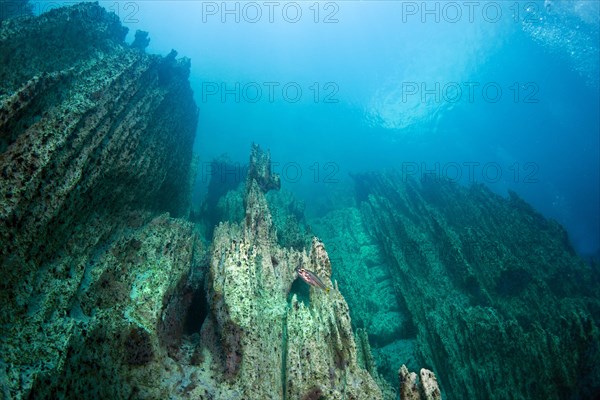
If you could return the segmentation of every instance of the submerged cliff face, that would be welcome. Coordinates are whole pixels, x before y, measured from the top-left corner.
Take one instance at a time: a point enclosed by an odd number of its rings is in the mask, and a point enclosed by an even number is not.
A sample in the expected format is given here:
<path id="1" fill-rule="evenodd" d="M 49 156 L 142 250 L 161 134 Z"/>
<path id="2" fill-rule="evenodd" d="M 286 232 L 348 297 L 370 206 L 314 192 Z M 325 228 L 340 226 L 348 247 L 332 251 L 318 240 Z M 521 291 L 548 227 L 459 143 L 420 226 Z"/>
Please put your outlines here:
<path id="1" fill-rule="evenodd" d="M 563 228 L 539 215 L 514 195 L 506 200 L 479 186 L 465 188 L 445 182 L 405 182 L 393 173 L 356 176 L 357 207 L 340 208 L 310 225 L 321 238 L 308 239 L 301 207 L 287 195 L 267 197 L 266 192 L 280 187 L 279 177 L 273 175 L 268 154 L 253 146 L 245 187 L 216 194 L 207 213 L 220 220 L 207 249 L 197 235 L 208 227 L 187 221 L 193 139 L 198 116 L 188 81 L 189 61 L 143 54 L 145 35 L 139 34 L 135 47 L 123 44 L 125 31 L 114 16 L 89 3 L 50 12 L 40 17 L 4 22 L 0 30 L 0 266 L 0 385 L 3 398 L 83 398 L 320 399 L 395 399 L 392 386 L 400 385 L 400 399 L 439 399 L 440 392 L 432 372 L 409 373 L 423 365 L 435 370 L 448 398 L 590 398 L 600 387 L 599 276 L 573 253 Z M 310 287 L 297 278 L 296 267 L 308 268 L 322 278 L 330 292 Z"/>
<path id="2" fill-rule="evenodd" d="M 226 398 L 225 391 L 241 392 L 241 398 L 317 399 L 321 397 L 329 398 L 382 399 L 382 393 L 369 373 L 358 365 L 354 338 L 350 322 L 348 307 L 343 297 L 330 280 L 331 266 L 324 244 L 315 237 L 308 252 L 279 247 L 270 211 L 263 191 L 278 187 L 278 176 L 269 176 L 272 170 L 266 157 L 254 146 L 246 186 L 245 205 L 246 215 L 242 224 L 225 223 L 218 226 L 214 236 L 208 293 L 214 318 L 213 324 L 223 351 L 222 360 L 226 378 L 221 388 L 223 392 L 218 398 Z M 307 305 L 291 290 L 295 279 L 297 267 L 307 268 L 322 278 L 329 291 L 311 287 Z"/>
<path id="3" fill-rule="evenodd" d="M 3 244 L 0 255 L 4 269 L 10 276 L 5 285 L 24 284 L 22 270 L 51 257 L 73 232 L 72 228 L 94 217 L 113 218 L 129 210 L 168 211 L 175 215 L 187 213 L 189 195 L 191 150 L 197 119 L 197 111 L 188 81 L 189 61 L 146 55 L 123 44 L 125 32 L 115 17 L 92 3 L 65 9 L 58 9 L 37 18 L 9 21 L 3 25 L 0 34 L 0 51 L 3 55 L 0 72 L 3 85 L 0 99 L 1 183 L 0 237 Z M 11 278 L 9 273 L 18 269 L 18 277 Z"/>
<path id="4" fill-rule="evenodd" d="M 346 302 L 330 280 L 331 266 L 323 244 L 315 238 L 310 248 L 293 250 L 280 247 L 264 192 L 279 187 L 278 177 L 271 174 L 269 155 L 253 147 L 245 193 L 237 204 L 244 205 L 243 220 L 218 225 L 210 250 L 203 247 L 197 235 L 198 227 L 179 217 L 187 216 L 191 171 L 191 148 L 198 116 L 188 81 L 189 61 L 175 59 L 174 53 L 164 58 L 143 54 L 144 34 L 138 35 L 140 47 L 123 44 L 125 31 L 114 16 L 92 3 L 55 10 L 42 16 L 3 23 L 0 34 L 2 88 L 0 94 L 0 261 L 2 278 L 0 294 L 0 390 L 3 398 L 210 398 L 229 399 L 256 398 L 305 399 L 328 398 L 381 399 L 381 391 L 359 360 Z M 319 273 L 331 289 L 329 293 L 312 289 L 305 304 L 290 292 L 299 265 Z M 368 346 L 361 346 L 362 359 L 368 351 Z"/>
<path id="5" fill-rule="evenodd" d="M 118 307 L 131 299 L 131 305 L 137 301 L 129 291 L 144 263 L 159 262 L 167 278 L 153 289 L 158 297 L 177 282 L 182 267 L 172 260 L 186 259 L 188 271 L 191 250 L 175 255 L 172 250 L 190 241 L 193 235 L 184 223 L 174 222 L 172 233 L 161 234 L 154 248 L 147 248 L 149 241 L 137 238 L 134 232 L 160 213 L 170 212 L 172 216 L 186 216 L 189 207 L 192 149 L 198 115 L 188 80 L 189 60 L 147 55 L 124 44 L 125 30 L 114 15 L 106 12 L 96 4 L 86 3 L 67 8 L 57 9 L 41 16 L 4 21 L 0 29 L 0 258 L 0 325 L 2 340 L 0 377 L 3 393 L 18 398 L 26 395 L 41 381 L 67 369 L 70 347 L 77 340 L 84 344 L 102 316 L 101 307 Z M 84 308 L 86 292 L 99 286 L 106 292 L 96 295 L 103 306 Z M 151 226 L 138 234 L 150 237 L 159 235 Z M 172 234 L 176 239 L 164 242 Z"/>
<path id="6" fill-rule="evenodd" d="M 597 266 L 586 265 L 572 250 L 565 230 L 555 222 L 544 218 L 512 192 L 507 200 L 482 186 L 467 188 L 448 182 L 430 179 L 419 182 L 404 179 L 399 173 L 355 175 L 357 206 L 335 211 L 313 224 L 314 231 L 332 246 L 331 256 L 339 274 L 340 290 L 346 295 L 354 322 L 367 329 L 373 344 L 375 359 L 384 374 L 389 365 L 401 362 L 426 366 L 436 372 L 442 389 L 448 398 L 548 399 L 593 398 L 600 393 L 600 300 L 597 289 L 600 282 Z"/>

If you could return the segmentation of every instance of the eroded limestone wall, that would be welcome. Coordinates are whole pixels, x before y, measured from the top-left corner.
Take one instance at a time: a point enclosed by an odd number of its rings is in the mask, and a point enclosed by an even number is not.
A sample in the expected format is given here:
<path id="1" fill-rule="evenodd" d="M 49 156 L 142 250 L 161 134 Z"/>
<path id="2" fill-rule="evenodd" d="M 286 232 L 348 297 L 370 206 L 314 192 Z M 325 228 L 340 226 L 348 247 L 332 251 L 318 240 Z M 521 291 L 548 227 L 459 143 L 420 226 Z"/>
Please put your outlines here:
<path id="1" fill-rule="evenodd" d="M 149 321 L 134 315 L 114 313 L 112 322 L 99 330 L 97 325 L 106 308 L 113 310 L 141 300 L 133 295 L 144 285 L 139 274 L 171 276 L 152 289 L 162 308 L 162 295 L 176 285 L 184 270 L 189 271 L 192 250 L 185 256 L 147 250 L 149 243 L 146 239 L 130 239 L 129 244 L 119 244 L 123 237 L 132 237 L 159 213 L 170 212 L 172 216 L 185 216 L 189 211 L 192 147 L 198 116 L 188 79 L 190 60 L 147 55 L 141 49 L 132 49 L 124 41 L 126 30 L 116 17 L 92 2 L 55 10 L 40 16 L 4 21 L 0 28 L 0 352 L 2 392 L 8 398 L 26 397 L 35 388 L 75 367 L 68 353 L 82 350 L 75 344 L 88 345 L 88 334 L 114 332 L 115 314 L 125 319 L 119 332 L 142 329 L 133 335 L 144 342 L 143 325 Z M 175 237 L 168 245 L 177 248 L 194 240 L 189 227 L 174 222 L 172 233 Z M 108 295 L 87 293 L 103 284 Z M 117 260 L 107 261 L 107 248 Z M 138 234 L 167 238 L 170 234 Z M 177 232 L 188 229 L 181 239 Z M 112 369 L 120 370 L 118 361 Z"/>

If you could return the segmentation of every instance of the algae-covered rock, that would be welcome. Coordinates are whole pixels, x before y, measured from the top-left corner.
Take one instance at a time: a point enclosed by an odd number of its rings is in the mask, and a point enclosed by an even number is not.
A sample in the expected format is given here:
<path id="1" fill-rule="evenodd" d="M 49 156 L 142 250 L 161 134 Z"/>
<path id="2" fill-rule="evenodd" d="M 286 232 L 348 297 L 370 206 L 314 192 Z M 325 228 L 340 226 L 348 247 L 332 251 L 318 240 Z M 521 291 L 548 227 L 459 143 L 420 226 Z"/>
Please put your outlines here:
<path id="1" fill-rule="evenodd" d="M 174 50 L 166 57 L 144 54 L 149 35 L 140 31 L 132 47 L 123 42 L 126 32 L 116 17 L 92 2 L 53 10 L 41 16 L 5 21 L 0 29 L 1 75 L 0 100 L 0 282 L 0 391 L 2 398 L 261 399 L 381 399 L 382 395 L 372 361 L 367 336 L 363 332 L 357 351 L 348 306 L 332 276 L 332 265 L 324 243 L 315 238 L 307 245 L 301 207 L 287 195 L 272 199 L 279 209 L 274 218 L 264 193 L 280 187 L 280 178 L 272 172 L 269 154 L 253 145 L 245 188 L 228 190 L 210 205 L 229 221 L 218 224 L 208 252 L 197 235 L 202 228 L 184 219 L 189 211 L 193 139 L 198 115 L 188 80 L 190 60 L 177 60 Z M 298 266 L 317 273 L 330 290 L 315 289 L 296 279 Z M 390 387 L 385 387 L 386 398 L 392 398 Z"/>
<path id="2" fill-rule="evenodd" d="M 69 342 L 63 352 L 64 361 L 59 369 L 38 377 L 30 393 L 41 398 L 88 398 L 92 396 L 100 398 L 163 398 L 169 396 L 176 382 L 183 379 L 180 373 L 176 374 L 178 354 L 172 350 L 181 346 L 186 314 L 190 311 L 191 301 L 186 292 L 195 284 L 190 276 L 190 269 L 199 250 L 198 243 L 191 224 L 163 215 L 155 218 L 145 225 L 104 245 L 87 266 L 86 276 L 72 302 L 69 319 L 74 323 Z M 177 303 L 181 311 L 174 316 L 169 309 Z"/>
<path id="3" fill-rule="evenodd" d="M 43 15 L 4 21 L 0 28 L 0 211 L 0 333 L 0 386 L 4 398 L 74 396 L 90 398 L 101 392 L 127 397 L 136 390 L 123 382 L 130 373 L 129 366 L 148 366 L 158 362 L 168 346 L 158 342 L 157 325 L 169 293 L 191 274 L 194 235 L 189 224 L 155 216 L 167 212 L 174 216 L 186 216 L 189 206 L 192 148 L 198 114 L 188 80 L 189 61 L 142 54 L 123 43 L 126 31 L 117 18 L 92 2 L 53 10 Z"/>
<path id="4" fill-rule="evenodd" d="M 249 161 L 247 176 L 247 184 L 252 181 L 256 182 L 260 189 L 265 193 L 272 189 L 279 190 L 281 186 L 281 180 L 279 175 L 274 173 L 272 168 L 270 152 L 263 152 L 257 144 L 253 144 L 251 148 L 250 163 Z"/>
<path id="5" fill-rule="evenodd" d="M 323 242 L 315 238 L 307 247 L 300 207 L 284 195 L 273 200 L 279 208 L 274 219 L 264 193 L 280 187 L 280 178 L 272 172 L 270 156 L 253 145 L 245 190 L 229 190 L 210 206 L 229 220 L 217 226 L 208 252 L 198 238 L 199 227 L 183 219 L 189 212 L 193 139 L 198 115 L 188 80 L 190 60 L 177 59 L 174 50 L 166 58 L 143 53 L 149 37 L 142 31 L 132 47 L 123 43 L 126 31 L 116 17 L 92 2 L 53 10 L 41 16 L 4 21 L 0 29 L 0 232 L 0 387 L 2 398 L 265 399 L 368 399 L 393 398 L 392 389 L 380 380 L 374 368 L 366 332 L 362 332 L 357 349 L 349 308 L 332 275 L 332 262 Z M 375 266 L 368 272 L 380 282 L 390 281 L 373 246 L 360 257 Z M 298 266 L 318 274 L 330 290 L 306 287 L 295 275 Z M 374 296 L 390 296 L 389 284 L 383 283 Z M 392 315 L 400 309 L 392 303 L 381 315 Z M 395 318 L 381 318 L 382 327 L 394 325 Z M 512 293 L 506 284 L 499 284 L 500 292 Z M 383 327 L 380 341 L 388 343 Z M 293 288 L 306 288 L 307 297 Z"/>
<path id="6" fill-rule="evenodd" d="M 405 365 L 402 365 L 398 373 L 400 384 L 400 398 L 404 400 L 441 400 L 441 395 L 435 375 L 430 371 L 422 368 L 419 375 L 420 379 L 417 378 L 417 374 L 409 371 Z"/>
<path id="7" fill-rule="evenodd" d="M 376 371 L 385 382 L 380 382 L 380 387 L 387 385 L 396 386 L 398 369 L 403 363 L 412 369 L 420 368 L 415 356 L 415 333 L 410 316 L 403 301 L 396 295 L 394 282 L 387 264 L 385 252 L 375 236 L 371 234 L 359 208 L 345 206 L 332 211 L 318 219 L 309 221 L 316 234 L 327 239 L 329 253 L 333 264 L 337 266 L 334 275 L 349 305 L 353 326 L 364 332 L 375 356 Z"/>
<path id="8" fill-rule="evenodd" d="M 577 396 L 591 398 L 600 391 L 600 300 L 597 289 L 597 272 L 574 253 L 563 228 L 555 222 L 544 218 L 513 193 L 506 199 L 479 185 L 468 188 L 444 181 L 417 181 L 403 179 L 398 173 L 360 175 L 355 177 L 362 221 L 382 251 L 400 309 L 410 319 L 416 344 L 417 361 L 436 372 L 442 392 L 450 398 L 555 399 Z M 374 281 L 364 281 L 366 291 L 374 287 Z M 388 306 L 382 302 L 376 308 L 383 309 Z M 375 350 L 376 360 L 383 354 Z"/>
<path id="9" fill-rule="evenodd" d="M 304 202 L 298 201 L 290 191 L 284 190 L 272 191 L 267 194 L 267 200 L 272 214 L 273 222 L 277 230 L 277 234 L 278 244 L 283 247 L 290 247 L 297 250 L 301 250 L 310 246 L 312 235 L 310 233 L 310 228 L 306 226 L 306 222 L 304 214 Z"/>
<path id="10" fill-rule="evenodd" d="M 209 279 L 209 297 L 219 343 L 223 351 L 222 364 L 226 379 L 224 383 L 232 391 L 239 391 L 242 397 L 255 398 L 339 398 L 374 399 L 381 398 L 381 391 L 367 371 L 357 365 L 356 349 L 346 302 L 331 281 L 331 264 L 322 242 L 314 238 L 309 252 L 279 247 L 269 208 L 264 193 L 270 185 L 259 184 L 254 176 L 249 174 L 246 192 L 246 217 L 241 224 L 223 223 L 215 230 Z M 328 292 L 311 287 L 309 305 L 305 306 L 290 290 L 295 279 L 297 267 L 304 267 L 316 273 L 332 289 Z M 255 147 L 250 165 L 263 158 Z"/>

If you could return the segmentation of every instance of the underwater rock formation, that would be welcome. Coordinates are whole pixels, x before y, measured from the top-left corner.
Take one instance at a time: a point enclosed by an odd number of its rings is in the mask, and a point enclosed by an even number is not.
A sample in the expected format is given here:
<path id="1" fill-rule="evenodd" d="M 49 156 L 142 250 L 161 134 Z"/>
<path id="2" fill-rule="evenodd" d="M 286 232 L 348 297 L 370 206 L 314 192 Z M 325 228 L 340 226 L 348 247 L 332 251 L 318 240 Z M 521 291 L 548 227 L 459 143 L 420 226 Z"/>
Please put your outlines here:
<path id="1" fill-rule="evenodd" d="M 194 290 L 202 293 L 201 276 L 190 275 L 190 268 L 196 263 L 200 249 L 191 224 L 164 214 L 156 217 L 140 227 L 120 231 L 118 237 L 103 244 L 87 262 L 84 275 L 74 295 L 63 294 L 64 301 L 71 301 L 65 314 L 43 323 L 43 317 L 57 312 L 47 306 L 32 316 L 43 326 L 41 330 L 15 324 L 15 328 L 31 330 L 31 353 L 26 358 L 21 354 L 10 354 L 13 368 L 18 364 L 22 369 L 22 376 L 31 375 L 32 387 L 10 387 L 14 398 L 27 393 L 36 398 L 167 398 L 177 391 L 180 366 L 178 362 L 185 356 L 181 351 L 189 312 L 201 312 L 192 306 Z M 36 356 L 41 352 L 47 357 L 53 355 L 44 369 L 37 370 Z M 10 344 L 23 350 L 22 338 L 15 334 Z M 57 338 L 64 348 L 50 341 Z"/>
<path id="2" fill-rule="evenodd" d="M 268 156 L 253 156 L 259 150 L 254 146 L 249 171 L 257 171 L 258 176 L 249 173 L 246 188 L 246 216 L 242 224 L 222 223 L 215 230 L 209 279 L 209 300 L 214 320 L 208 321 L 204 329 L 216 332 L 217 340 L 223 352 L 222 361 L 226 379 L 221 386 L 219 398 L 226 398 L 224 391 L 241 393 L 241 398 L 317 399 L 321 397 L 330 398 L 378 399 L 382 397 L 380 390 L 367 371 L 359 367 L 356 356 L 356 347 L 345 300 L 335 287 L 328 292 L 311 287 L 309 305 L 303 304 L 291 290 L 295 277 L 295 268 L 302 266 L 315 272 L 330 287 L 331 265 L 323 243 L 314 237 L 309 252 L 279 247 L 269 208 L 264 194 L 272 185 L 264 183 L 278 180 L 267 171 Z M 253 168 L 253 163 L 262 163 L 263 167 Z"/>
<path id="3" fill-rule="evenodd" d="M 192 231 L 184 222 L 164 222 L 172 227 L 165 231 L 143 227 L 157 215 L 168 211 L 172 216 L 186 216 L 189 208 L 192 150 L 198 115 L 188 80 L 190 60 L 148 55 L 123 43 L 126 32 L 115 15 L 90 2 L 67 8 L 56 9 L 37 17 L 28 17 L 3 22 L 0 29 L 0 269 L 2 280 L 0 284 L 0 392 L 7 398 L 28 397 L 32 391 L 60 387 L 59 374 L 77 374 L 76 357 L 84 357 L 89 368 L 105 361 L 94 352 L 106 347 L 113 335 L 124 335 L 130 365 L 147 364 L 160 355 L 153 336 L 147 334 L 162 306 L 162 297 L 179 282 L 184 265 L 189 274 Z M 112 371 L 120 370 L 119 363 L 104 365 Z M 76 382 L 76 375 L 65 380 L 64 385 Z M 106 351 L 116 358 L 116 349 Z"/>
<path id="4" fill-rule="evenodd" d="M 413 326 L 396 294 L 393 280 L 386 262 L 386 256 L 377 239 L 370 232 L 359 209 L 355 207 L 341 206 L 322 217 L 308 221 L 316 234 L 326 239 L 332 264 L 336 266 L 334 276 L 349 305 L 353 326 L 366 334 L 376 361 L 378 373 L 391 385 L 396 383 L 398 369 L 405 363 L 410 370 L 418 370 L 420 366 L 417 362 L 414 352 L 415 343 Z"/>
<path id="5" fill-rule="evenodd" d="M 280 186 L 280 178 L 272 173 L 269 155 L 253 145 L 245 191 L 226 191 L 231 198 L 215 202 L 231 220 L 217 225 L 209 250 L 200 242 L 198 225 L 187 221 L 192 175 L 192 146 L 198 115 L 188 80 L 189 60 L 175 60 L 175 51 L 164 58 L 143 53 L 149 37 L 140 31 L 131 47 L 123 42 L 126 31 L 116 17 L 91 2 L 4 23 L 0 29 L 0 175 L 0 338 L 0 397 L 7 399 L 35 398 L 226 399 L 392 399 L 392 389 L 379 381 L 365 332 L 353 334 L 347 302 L 331 279 L 332 266 L 324 244 L 316 238 L 305 247 L 307 231 L 300 229 L 301 212 L 290 199 L 277 199 L 295 217 L 288 219 L 282 211 L 274 220 L 265 193 Z M 328 292 L 296 280 L 296 268 L 302 266 L 316 273 L 329 288 Z M 279 240 L 275 219 L 289 232 Z"/>
<path id="6" fill-rule="evenodd" d="M 113 214 L 126 208 L 164 210 L 176 216 L 188 213 L 191 178 L 191 151 L 197 120 L 197 111 L 187 77 L 189 73 L 189 61 L 147 55 L 131 49 L 122 42 L 126 32 L 114 15 L 93 4 L 54 10 L 39 17 L 7 21 L 0 32 L 0 52 L 5 56 L 0 68 L 0 147 L 1 151 L 0 218 L 1 259 L 5 268 L 9 258 L 19 252 L 32 261 L 40 261 L 55 253 L 55 248 L 70 234 L 66 230 L 94 214 Z"/>
<path id="7" fill-rule="evenodd" d="M 258 145 L 253 143 L 251 150 L 250 160 L 247 175 L 247 189 L 249 189 L 248 184 L 253 179 L 261 189 L 265 193 L 272 189 L 279 190 L 281 185 L 281 180 L 279 175 L 273 173 L 273 169 L 271 163 L 270 151 L 265 152 L 261 151 Z"/>
<path id="8" fill-rule="evenodd" d="M 339 283 L 351 306 L 364 301 L 384 280 L 390 279 L 398 311 L 403 317 L 400 340 L 412 341 L 417 363 L 435 371 L 443 396 L 452 399 L 494 398 L 499 399 L 528 398 L 560 399 L 569 398 L 593 398 L 600 393 L 600 300 L 597 289 L 600 282 L 598 272 L 575 254 L 564 229 L 556 222 L 547 220 L 514 194 L 506 199 L 477 184 L 468 188 L 442 180 L 416 181 L 403 179 L 400 173 L 355 175 L 357 208 L 353 208 L 354 223 L 331 230 L 328 222 L 313 225 L 315 232 L 329 243 L 340 243 L 339 237 L 346 240 L 345 247 L 335 247 L 331 253 L 340 271 L 356 271 L 361 277 L 348 284 L 352 290 Z M 388 271 L 380 277 L 371 273 L 372 266 L 353 265 L 369 260 L 381 259 Z M 373 310 L 362 308 L 352 309 L 353 320 L 368 322 Z M 371 305 L 375 310 L 390 307 L 387 299 Z M 378 257 L 354 256 L 368 251 Z M 323 220 L 338 221 L 336 215 L 329 215 Z M 386 336 L 378 332 L 374 344 Z M 374 354 L 377 363 L 381 354 L 375 347 Z M 367 239 L 355 234 L 367 230 Z M 389 325 L 390 334 L 399 328 Z"/>
<path id="9" fill-rule="evenodd" d="M 398 373 L 400 384 L 400 398 L 404 400 L 441 400 L 441 394 L 434 374 L 430 371 L 426 369 L 421 369 L 418 381 L 416 373 L 409 372 L 405 365 L 402 365 Z"/>

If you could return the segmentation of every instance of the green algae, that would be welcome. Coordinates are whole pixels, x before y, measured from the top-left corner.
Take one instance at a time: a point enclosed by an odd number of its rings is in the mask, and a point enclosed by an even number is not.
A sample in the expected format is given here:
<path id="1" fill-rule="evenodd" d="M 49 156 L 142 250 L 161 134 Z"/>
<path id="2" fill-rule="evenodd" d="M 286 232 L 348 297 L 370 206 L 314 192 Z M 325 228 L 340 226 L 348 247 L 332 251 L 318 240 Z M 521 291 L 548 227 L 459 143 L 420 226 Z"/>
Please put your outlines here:
<path id="1" fill-rule="evenodd" d="M 402 180 L 399 175 L 392 173 L 355 176 L 357 190 L 356 207 L 343 212 L 336 210 L 317 221 L 309 221 L 317 233 L 335 246 L 331 258 L 350 279 L 338 278 L 350 305 L 354 323 L 367 327 L 376 362 L 385 377 L 390 381 L 396 377 L 386 372 L 404 353 L 405 362 L 426 366 L 436 372 L 447 398 L 563 398 L 573 392 L 585 397 L 594 391 L 598 381 L 600 360 L 594 345 L 599 340 L 600 300 L 592 287 L 595 281 L 593 269 L 574 254 L 563 228 L 553 221 L 544 218 L 513 193 L 504 198 L 479 185 L 468 188 L 447 182 L 428 183 Z M 377 326 L 368 322 L 388 306 L 394 297 L 401 317 L 391 317 L 401 324 L 400 332 L 391 324 Z M 386 278 L 390 280 L 392 290 L 388 296 L 370 296 Z M 380 275 L 369 273 L 375 264 L 382 265 L 387 272 Z M 379 254 L 377 264 L 362 256 L 366 251 Z M 414 350 L 405 351 L 396 348 L 407 344 Z M 397 340 L 382 339 L 386 335 Z"/>

